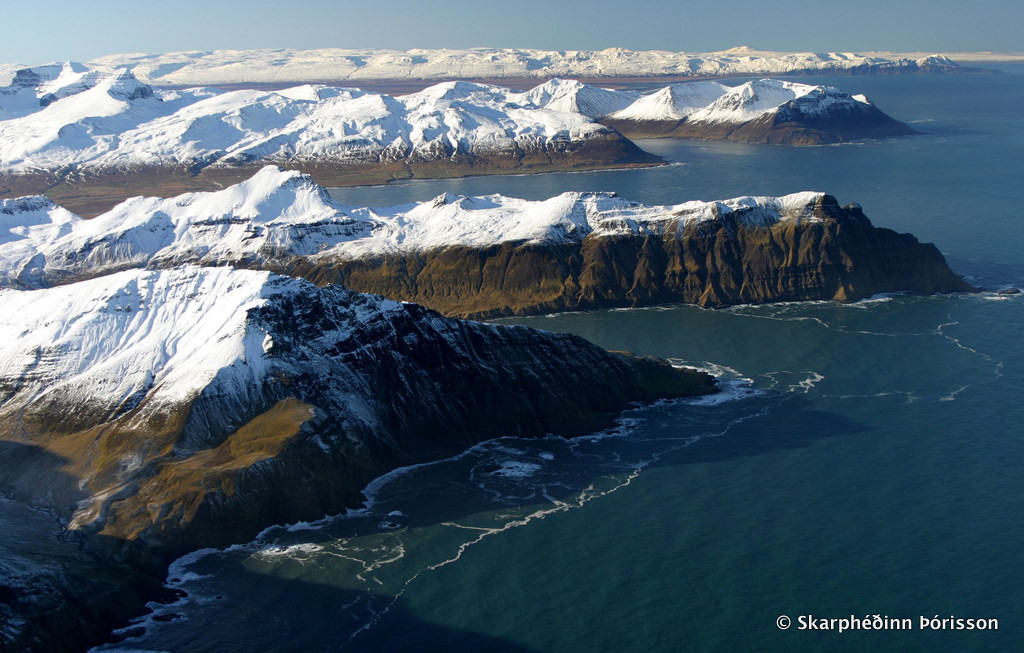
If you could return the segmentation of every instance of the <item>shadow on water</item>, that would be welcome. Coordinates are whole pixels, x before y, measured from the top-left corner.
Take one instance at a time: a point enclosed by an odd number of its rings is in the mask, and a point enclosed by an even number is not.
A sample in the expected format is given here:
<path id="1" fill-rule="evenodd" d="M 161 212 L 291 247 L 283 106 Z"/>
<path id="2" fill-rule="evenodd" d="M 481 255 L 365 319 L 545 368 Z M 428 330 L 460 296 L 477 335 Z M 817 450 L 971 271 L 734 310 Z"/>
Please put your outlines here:
<path id="1" fill-rule="evenodd" d="M 302 571 L 233 562 L 222 595 L 191 596 L 182 604 L 158 609 L 152 634 L 136 640 L 142 629 L 128 630 L 122 646 L 177 651 L 248 651 L 258 642 L 261 651 L 530 651 L 520 644 L 481 632 L 428 623 L 403 602 L 404 586 L 452 554 L 461 544 L 445 525 L 486 523 L 497 512 L 519 513 L 528 517 L 561 503 L 573 505 L 587 486 L 617 489 L 615 480 L 631 473 L 630 459 L 645 468 L 718 462 L 804 447 L 820 438 L 852 435 L 862 430 L 860 425 L 832 414 L 808 408 L 809 402 L 803 396 L 767 394 L 737 401 L 746 408 L 672 405 L 628 411 L 646 421 L 643 437 L 611 437 L 600 440 L 532 440 L 506 439 L 481 445 L 514 450 L 536 445 L 561 452 L 571 448 L 584 454 L 567 461 L 541 495 L 534 492 L 518 498 L 505 493 L 497 506 L 491 493 L 466 490 L 475 475 L 488 476 L 500 470 L 500 458 L 466 455 L 393 478 L 376 499 L 388 504 L 364 518 L 331 520 L 322 528 L 293 533 L 274 533 L 304 544 L 328 544 L 341 538 L 364 538 L 372 549 L 392 536 L 380 521 L 394 505 L 407 507 L 400 527 L 413 538 L 399 546 L 422 547 L 409 555 L 411 567 L 386 580 L 390 584 L 379 593 L 371 583 L 357 589 L 324 557 L 301 562 Z M 63 471 L 68 461 L 38 447 L 2 441 L 0 453 L 5 461 L 0 488 L 44 496 L 50 487 L 60 488 L 60 497 L 77 484 Z M 61 641 L 76 640 L 76 634 L 58 631 L 75 627 L 60 620 L 43 621 L 39 627 Z M 488 593 L 488 587 L 453 587 L 450 591 L 470 597 Z M 91 611 L 103 605 L 86 608 L 94 625 L 114 622 Z M 117 618 L 124 618 L 125 602 L 119 598 Z M 724 414 L 733 415 L 726 424 L 712 424 Z M 53 556 L 39 548 L 39 563 Z M 690 432 L 704 433 L 698 440 L 687 439 Z M 53 538 L 53 531 L 37 534 L 40 539 Z M 435 537 L 442 553 L 432 552 Z M 481 623 L 479 631 L 494 630 Z M 86 636 L 94 642 L 98 632 Z"/>
<path id="2" fill-rule="evenodd" d="M 106 564 L 83 551 L 81 541 L 62 529 L 57 511 L 30 507 L 34 505 L 67 505 L 68 498 L 84 498 L 85 493 L 77 489 L 77 479 L 63 471 L 70 460 L 28 443 L 0 441 L 0 551 L 0 650 L 23 651 L 81 650 L 104 641 L 115 641 L 109 631 L 140 610 L 142 597 L 170 599 L 155 579 L 125 567 Z M 281 597 L 282 605 L 273 613 L 240 614 L 238 623 L 213 622 L 200 640 L 190 633 L 181 641 L 162 642 L 159 647 L 175 651 L 253 651 L 252 631 L 272 629 L 276 640 L 258 648 L 263 651 L 306 651 L 339 650 L 342 644 L 323 644 L 330 641 L 329 626 L 341 619 L 338 608 L 356 603 L 360 594 L 325 585 L 252 573 L 248 582 L 266 597 Z M 482 634 L 460 631 L 421 622 L 397 604 L 388 613 L 402 627 L 398 632 L 382 631 L 344 648 L 353 651 L 529 651 L 510 642 Z M 100 535 L 90 535 L 91 548 L 118 549 L 118 543 Z M 304 597 L 296 609 L 294 597 Z M 130 629 L 124 635 L 138 634 Z"/>
<path id="3" fill-rule="evenodd" d="M 405 609 L 400 603 L 391 606 L 385 621 L 377 627 L 349 639 L 354 619 L 368 620 L 372 615 L 353 613 L 353 605 L 361 602 L 359 593 L 322 584 L 247 572 L 233 580 L 233 584 L 252 587 L 261 594 L 260 604 L 268 609 L 253 610 L 239 604 L 226 615 L 214 605 L 207 609 L 195 607 L 188 612 L 186 629 L 175 628 L 175 623 L 167 623 L 157 637 L 139 642 L 130 638 L 124 641 L 124 647 L 188 653 L 242 653 L 257 650 L 264 653 L 317 652 L 375 653 L 380 651 L 418 653 L 441 652 L 482 652 L 532 653 L 530 649 L 502 638 L 425 622 Z M 178 615 L 168 612 L 162 619 L 173 621 Z"/>
<path id="4" fill-rule="evenodd" d="M 975 286 L 987 291 L 998 291 L 1006 287 L 1019 286 L 1024 286 L 1024 263 L 1003 263 L 962 258 L 948 256 L 947 262 L 951 269 L 960 274 L 965 275 L 965 280 Z"/>
<path id="5" fill-rule="evenodd" d="M 849 420 L 810 408 L 802 395 L 765 395 L 739 401 L 748 404 L 744 418 L 730 423 L 720 434 L 692 441 L 678 435 L 678 424 L 654 423 L 674 413 L 658 407 L 641 409 L 638 413 L 656 412 L 646 431 L 654 433 L 651 440 L 612 437 L 593 443 L 601 452 L 576 457 L 545 484 L 542 493 L 527 493 L 519 501 L 505 493 L 498 504 L 487 491 L 467 491 L 474 473 L 500 468 L 494 457 L 473 458 L 471 454 L 397 476 L 380 491 L 370 515 L 333 520 L 296 532 L 272 528 L 259 543 L 190 564 L 176 573 L 213 574 L 212 583 L 181 586 L 193 594 L 181 605 L 167 608 L 150 634 L 124 641 L 124 646 L 179 651 L 249 651 L 256 642 L 265 651 L 529 651 L 523 645 L 481 632 L 511 632 L 508 625 L 480 624 L 479 631 L 449 627 L 425 621 L 401 596 L 416 578 L 460 558 L 466 542 L 477 541 L 477 533 L 505 531 L 503 520 L 528 522 L 543 511 L 560 512 L 557 505 L 576 506 L 588 486 L 600 489 L 590 498 L 625 487 L 621 481 L 636 471 L 629 463 L 593 463 L 593 456 L 634 460 L 643 468 L 714 463 L 805 447 L 823 437 L 852 436 L 864 428 Z M 557 450 L 586 444 L 587 437 L 575 440 L 502 440 L 484 444 L 515 452 L 534 446 Z M 495 586 L 451 586 L 457 604 L 472 605 L 476 595 L 489 597 Z M 695 427 L 707 415 L 724 412 L 720 406 L 688 406 Z M 296 552 L 264 558 L 261 553 L 289 550 Z M 397 531 L 383 525 L 389 518 L 401 523 Z M 505 578 L 511 571 L 497 568 L 494 574 Z M 365 575 L 361 589 L 352 577 Z M 389 511 L 398 507 L 403 513 L 391 518 Z"/>
<path id="6" fill-rule="evenodd" d="M 630 436 L 606 440 L 610 451 L 600 455 L 644 462 L 644 470 L 660 467 L 721 462 L 740 458 L 755 457 L 775 452 L 802 448 L 823 437 L 849 436 L 865 430 L 863 426 L 842 416 L 808 408 L 810 402 L 801 395 L 768 394 L 745 402 L 755 402 L 745 417 L 725 427 L 721 435 L 704 435 L 693 442 L 670 432 L 677 428 L 685 429 L 694 425 L 657 424 L 658 418 L 650 418 L 651 422 L 644 425 L 645 430 L 668 431 L 665 438 L 633 440 Z M 456 522 L 479 513 L 495 510 L 495 504 L 488 494 L 467 497 L 455 484 L 442 482 L 437 485 L 437 501 L 422 496 L 417 498 L 417 505 L 430 507 L 401 520 L 403 527 L 422 528 L 445 522 Z M 579 467 L 580 475 L 570 484 L 545 486 L 546 498 L 556 501 L 569 501 L 582 488 L 593 484 L 598 477 L 611 473 L 610 468 L 602 465 L 590 466 L 585 460 Z M 694 406 L 692 410 L 695 424 L 699 426 L 700 414 L 720 411 L 719 407 Z M 534 501 L 517 502 L 515 507 L 528 508 L 539 497 L 533 497 Z M 621 475 L 633 470 L 620 463 L 616 472 Z M 516 439 L 509 442 L 511 448 L 530 441 Z M 446 497 L 458 496 L 461 501 L 447 501 Z M 399 477 L 393 483 L 400 485 L 406 479 Z M 557 440 L 572 445 L 574 439 Z"/>

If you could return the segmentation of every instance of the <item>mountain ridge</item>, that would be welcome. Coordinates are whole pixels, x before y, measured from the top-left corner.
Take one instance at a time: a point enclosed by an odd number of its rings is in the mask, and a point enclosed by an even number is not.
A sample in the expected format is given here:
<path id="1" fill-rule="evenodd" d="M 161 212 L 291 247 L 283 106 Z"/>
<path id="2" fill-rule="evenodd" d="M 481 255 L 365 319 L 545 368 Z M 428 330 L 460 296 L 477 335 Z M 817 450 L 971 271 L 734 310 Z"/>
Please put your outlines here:
<path id="1" fill-rule="evenodd" d="M 9 226 L 6 241 L 0 243 L 0 287 L 35 288 L 67 283 L 104 273 L 144 267 L 165 268 L 183 264 L 224 265 L 269 270 L 424 304 L 454 317 L 480 317 L 557 310 L 683 302 L 710 307 L 778 301 L 819 300 L 850 301 L 885 292 L 952 292 L 972 289 L 949 270 L 936 247 L 872 225 L 858 205 L 839 206 L 835 198 L 821 192 L 801 192 L 782 197 L 744 197 L 712 202 L 692 201 L 670 206 L 647 206 L 607 193 L 566 193 L 540 202 L 497 196 L 471 197 L 444 194 L 429 202 L 386 208 L 348 207 L 334 200 L 308 176 L 268 166 L 245 182 L 218 192 L 188 194 L 165 200 L 140 197 L 88 222 L 74 217 L 39 198 L 22 200 L 23 214 L 0 202 L 0 216 Z"/>
<path id="2" fill-rule="evenodd" d="M 574 77 L 602 78 L 670 75 L 697 76 L 757 75 L 807 72 L 865 74 L 897 74 L 960 71 L 960 67 L 943 55 L 921 53 L 907 56 L 889 53 L 797 53 L 762 51 L 744 47 L 709 53 L 628 50 L 623 48 L 560 51 L 502 48 L 414 49 L 409 51 L 324 49 L 314 50 L 242 50 L 112 55 L 95 60 L 92 64 L 108 68 L 129 67 L 144 81 L 173 85 L 189 85 L 246 82 L 322 81 L 329 82 L 363 79 L 513 78 Z"/>

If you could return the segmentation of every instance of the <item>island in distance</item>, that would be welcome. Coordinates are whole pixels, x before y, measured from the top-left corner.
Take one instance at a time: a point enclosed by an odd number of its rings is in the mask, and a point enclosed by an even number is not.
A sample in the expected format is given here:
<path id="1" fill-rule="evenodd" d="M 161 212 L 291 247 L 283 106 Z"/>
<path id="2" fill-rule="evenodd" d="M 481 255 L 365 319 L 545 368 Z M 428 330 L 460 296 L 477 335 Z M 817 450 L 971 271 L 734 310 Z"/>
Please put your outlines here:
<path id="1" fill-rule="evenodd" d="M 358 89 L 307 85 L 279 90 L 158 89 L 141 83 L 128 72 L 108 73 L 70 63 L 19 70 L 11 85 L 0 90 L 0 195 L 46 194 L 82 215 L 92 216 L 110 208 L 117 201 L 138 194 L 167 195 L 189 190 L 210 190 L 245 179 L 267 163 L 303 170 L 328 187 L 382 182 L 400 178 L 574 170 L 663 164 L 663 160 L 640 149 L 628 137 L 658 136 L 723 139 L 782 144 L 823 144 L 859 138 L 904 135 L 914 131 L 882 113 L 864 97 L 831 88 L 764 79 L 732 87 L 712 82 L 673 85 L 650 95 L 600 88 L 573 81 L 555 79 L 524 92 L 469 82 L 444 82 L 409 95 L 393 96 Z"/>

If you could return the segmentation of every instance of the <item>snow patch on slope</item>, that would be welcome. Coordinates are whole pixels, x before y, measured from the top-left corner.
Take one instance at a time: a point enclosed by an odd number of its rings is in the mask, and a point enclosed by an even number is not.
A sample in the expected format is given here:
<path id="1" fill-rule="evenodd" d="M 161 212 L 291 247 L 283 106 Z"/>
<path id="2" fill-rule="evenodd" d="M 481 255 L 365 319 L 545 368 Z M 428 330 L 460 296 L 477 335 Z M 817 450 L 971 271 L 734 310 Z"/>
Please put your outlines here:
<path id="1" fill-rule="evenodd" d="M 43 291 L 0 290 L 0 301 L 5 307 L 0 326 L 0 380 L 17 379 L 19 398 L 27 403 L 55 395 L 74 405 L 100 404 L 123 412 L 148 393 L 150 400 L 170 406 L 194 398 L 222 369 L 229 368 L 239 384 L 256 384 L 263 374 L 262 335 L 248 332 L 245 327 L 247 311 L 265 301 L 264 290 L 270 273 L 187 267 L 171 271 L 130 271 Z"/>

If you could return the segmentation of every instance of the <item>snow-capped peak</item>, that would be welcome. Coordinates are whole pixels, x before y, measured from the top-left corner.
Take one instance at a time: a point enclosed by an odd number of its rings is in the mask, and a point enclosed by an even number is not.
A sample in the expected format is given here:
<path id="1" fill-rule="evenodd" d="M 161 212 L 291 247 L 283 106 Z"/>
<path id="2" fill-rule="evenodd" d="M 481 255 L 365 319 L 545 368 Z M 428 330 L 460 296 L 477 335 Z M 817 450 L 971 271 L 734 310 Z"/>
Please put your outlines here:
<path id="1" fill-rule="evenodd" d="M 608 116 L 610 120 L 641 121 L 676 121 L 685 119 L 693 123 L 743 123 L 754 120 L 787 106 L 804 114 L 823 113 L 831 106 L 838 103 L 871 105 L 864 95 L 850 95 L 834 87 L 809 85 L 774 79 L 762 79 L 731 87 L 715 82 L 692 82 L 669 86 L 639 99 L 629 106 Z"/>
<path id="2" fill-rule="evenodd" d="M 68 407 L 96 402 L 113 412 L 130 408 L 154 387 L 156 399 L 166 404 L 186 400 L 206 386 L 219 371 L 246 358 L 249 365 L 238 369 L 250 373 L 258 369 L 262 342 L 252 342 L 243 325 L 248 310 L 264 301 L 263 294 L 270 273 L 185 267 L 171 272 L 129 271 L 46 291 L 42 293 L 0 289 L 5 318 L 0 318 L 0 340 L 18 346 L 4 349 L 0 364 L 0 378 L 30 378 L 38 387 L 26 400 L 38 400 L 48 395 L 62 398 Z M 188 316 L 194 312 L 205 316 L 198 322 Z"/>
<path id="3" fill-rule="evenodd" d="M 787 103 L 797 100 L 801 100 L 801 108 L 805 111 L 812 110 L 811 105 L 817 104 L 818 111 L 835 102 L 855 102 L 868 103 L 864 95 L 853 98 L 848 94 L 832 87 L 810 85 L 775 79 L 762 79 L 743 84 L 729 90 L 704 108 L 691 114 L 689 120 L 696 122 L 723 123 L 742 123 L 755 120 L 778 109 Z"/>
<path id="4" fill-rule="evenodd" d="M 28 90 L 39 100 L 39 106 L 44 107 L 58 100 L 84 92 L 98 86 L 103 86 L 108 93 L 124 95 L 126 99 L 138 97 L 153 97 L 153 89 L 139 81 L 129 69 L 123 68 L 110 71 L 89 68 L 79 62 L 64 62 L 19 70 L 8 89 Z"/>
<path id="5" fill-rule="evenodd" d="M 289 318 L 303 310 L 298 304 L 306 298 L 314 306 L 320 291 L 308 281 L 279 276 L 265 271 L 183 266 L 168 270 L 130 270 L 61 287 L 30 291 L 0 289 L 0 300 L 6 308 L 0 318 L 0 379 L 19 379 L 13 406 L 9 398 L 3 409 L 7 412 L 25 404 L 58 405 L 63 415 L 85 408 L 105 419 L 121 416 L 141 405 L 150 415 L 176 408 L 201 396 L 226 398 L 217 414 L 206 413 L 199 420 L 210 436 L 230 425 L 232 408 L 250 402 L 258 405 L 271 368 L 291 373 L 305 372 L 280 359 L 277 340 L 292 348 L 304 345 L 283 326 L 261 318 L 257 309 L 269 304 L 284 306 Z M 403 309 L 400 303 L 337 288 L 330 292 L 331 326 L 312 336 L 331 344 L 339 342 L 360 325 Z"/>
<path id="6" fill-rule="evenodd" d="M 731 87 L 715 82 L 693 82 L 668 86 L 654 93 L 645 96 L 623 109 L 612 114 L 609 118 L 627 120 L 680 120 L 707 106 L 729 91 Z"/>
<path id="7" fill-rule="evenodd" d="M 628 106 L 639 98 L 640 94 L 630 91 L 621 91 L 606 89 L 584 84 L 576 80 L 568 80 L 555 78 L 519 95 L 516 99 L 525 105 L 567 113 L 578 113 L 591 118 L 599 118 L 613 113 Z"/>

